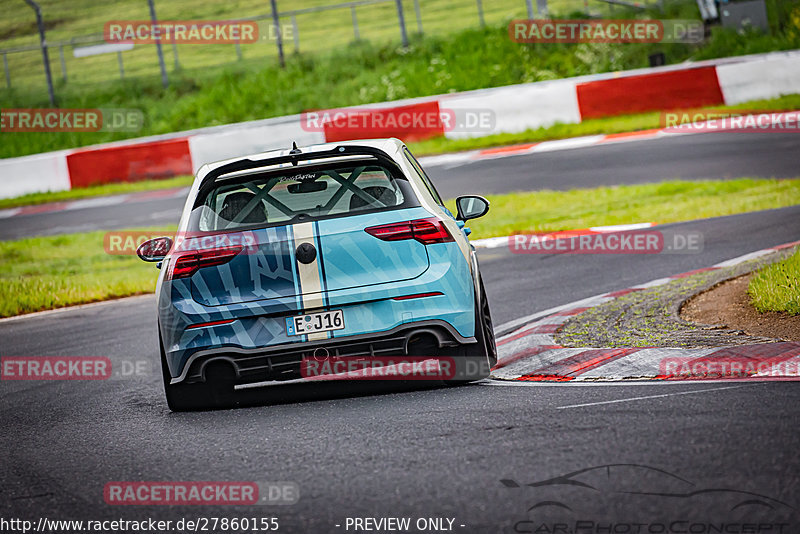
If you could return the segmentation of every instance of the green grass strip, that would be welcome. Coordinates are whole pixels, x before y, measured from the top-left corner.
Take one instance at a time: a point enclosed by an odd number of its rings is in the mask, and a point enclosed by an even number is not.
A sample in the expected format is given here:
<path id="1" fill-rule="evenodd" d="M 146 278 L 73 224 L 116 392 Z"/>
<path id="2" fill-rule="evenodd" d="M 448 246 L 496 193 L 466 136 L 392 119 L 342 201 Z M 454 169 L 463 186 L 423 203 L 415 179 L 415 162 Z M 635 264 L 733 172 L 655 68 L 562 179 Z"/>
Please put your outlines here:
<path id="1" fill-rule="evenodd" d="M 11 198 L 0 199 L 0 209 L 5 209 L 23 206 L 75 200 L 94 197 L 107 196 L 191 186 L 194 176 L 181 176 L 172 178 L 145 180 L 133 182 L 127 182 L 113 183 L 73 189 L 65 191 L 33 193 Z"/>
<path id="2" fill-rule="evenodd" d="M 745 178 L 729 181 L 674 181 L 651 184 L 496 195 L 488 196 L 493 206 L 486 217 L 470 222 L 473 239 L 530 231 L 555 231 L 603 225 L 649 222 L 665 223 L 782 207 L 800 203 L 800 180 L 750 179 Z M 146 264 L 134 256 L 107 255 L 103 247 L 104 231 L 31 238 L 0 243 L 0 316 L 4 317 L 41 310 L 152 292 L 158 272 L 152 264 Z M 454 210 L 452 201 L 447 204 Z"/>
<path id="3" fill-rule="evenodd" d="M 557 124 L 550 127 L 509 134 L 500 134 L 477 138 L 452 140 L 441 137 L 409 144 L 410 149 L 418 156 L 448 153 L 470 150 L 599 134 L 611 134 L 638 131 L 660 127 L 660 112 L 597 119 L 590 119 L 577 124 Z M 182 176 L 173 178 L 107 184 L 56 192 L 35 193 L 7 199 L 0 199 L 0 209 L 110 195 L 187 186 L 191 185 L 193 176 Z M 800 94 L 793 94 L 774 99 L 760 100 L 732 106 L 716 106 L 702 109 L 726 110 L 744 109 L 758 111 L 780 111 L 800 109 Z"/>
<path id="4" fill-rule="evenodd" d="M 800 204 L 800 180 L 759 179 L 742 178 L 734 180 L 676 181 L 561 191 L 543 191 L 486 196 L 492 206 L 486 217 L 468 222 L 473 230 L 473 239 L 508 235 L 532 231 L 552 231 L 644 222 L 666 223 L 721 216 Z M 454 211 L 454 202 L 449 204 Z"/>
<path id="5" fill-rule="evenodd" d="M 785 260 L 762 268 L 751 279 L 748 290 L 752 303 L 757 310 L 761 312 L 773 311 L 778 312 L 785 312 L 791 315 L 800 315 L 800 250 Z"/>

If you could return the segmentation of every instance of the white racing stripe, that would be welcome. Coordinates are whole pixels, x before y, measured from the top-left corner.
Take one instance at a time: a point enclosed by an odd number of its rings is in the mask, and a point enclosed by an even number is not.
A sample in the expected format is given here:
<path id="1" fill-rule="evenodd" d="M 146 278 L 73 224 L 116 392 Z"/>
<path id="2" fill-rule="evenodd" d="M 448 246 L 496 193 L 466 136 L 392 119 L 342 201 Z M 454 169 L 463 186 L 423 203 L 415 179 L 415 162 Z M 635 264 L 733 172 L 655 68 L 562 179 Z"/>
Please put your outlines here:
<path id="1" fill-rule="evenodd" d="M 298 273 L 303 310 L 308 313 L 316 309 L 323 309 L 324 303 L 319 266 L 319 253 L 313 262 L 306 264 L 296 261 Z M 307 243 L 314 245 L 314 222 L 309 222 L 292 225 L 295 251 L 300 244 Z M 329 332 L 317 332 L 306 335 L 309 341 L 329 338 Z"/>

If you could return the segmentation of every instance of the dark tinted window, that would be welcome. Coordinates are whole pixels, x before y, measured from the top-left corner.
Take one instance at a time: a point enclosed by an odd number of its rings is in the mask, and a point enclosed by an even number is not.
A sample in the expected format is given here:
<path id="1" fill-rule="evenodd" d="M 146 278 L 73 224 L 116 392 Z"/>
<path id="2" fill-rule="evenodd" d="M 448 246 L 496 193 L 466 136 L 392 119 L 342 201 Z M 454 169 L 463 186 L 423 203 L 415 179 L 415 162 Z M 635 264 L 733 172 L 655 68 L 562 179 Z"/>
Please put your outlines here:
<path id="1" fill-rule="evenodd" d="M 301 218 L 305 220 L 345 215 L 377 210 L 393 209 L 416 205 L 407 180 L 384 166 L 373 162 L 349 163 L 298 169 L 286 168 L 281 171 L 255 174 L 222 182 L 201 195 L 192 214 L 190 225 L 196 230 L 203 231 L 224 230 L 256 225 L 285 224 Z"/>
<path id="2" fill-rule="evenodd" d="M 420 164 L 406 147 L 404 151 L 406 157 L 409 162 L 416 171 L 419 176 L 434 199 L 440 206 L 445 206 L 438 192 Z"/>

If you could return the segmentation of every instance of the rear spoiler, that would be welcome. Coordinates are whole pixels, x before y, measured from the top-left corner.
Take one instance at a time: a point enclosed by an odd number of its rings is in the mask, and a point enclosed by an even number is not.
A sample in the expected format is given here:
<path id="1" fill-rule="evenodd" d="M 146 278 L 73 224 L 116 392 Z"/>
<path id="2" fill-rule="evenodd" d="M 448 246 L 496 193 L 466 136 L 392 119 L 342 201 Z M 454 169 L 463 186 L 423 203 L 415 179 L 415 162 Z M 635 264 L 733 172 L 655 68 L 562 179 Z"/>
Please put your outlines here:
<path id="1" fill-rule="evenodd" d="M 372 156 L 380 159 L 391 160 L 385 152 L 377 148 L 362 146 L 344 146 L 340 145 L 330 150 L 303 153 L 296 147 L 291 150 L 289 154 L 259 160 L 245 159 L 235 161 L 221 166 L 212 170 L 204 177 L 200 186 L 201 190 L 207 182 L 212 182 L 222 175 L 247 170 L 256 169 L 268 166 L 290 163 L 295 166 L 300 162 L 304 162 L 344 156 Z"/>

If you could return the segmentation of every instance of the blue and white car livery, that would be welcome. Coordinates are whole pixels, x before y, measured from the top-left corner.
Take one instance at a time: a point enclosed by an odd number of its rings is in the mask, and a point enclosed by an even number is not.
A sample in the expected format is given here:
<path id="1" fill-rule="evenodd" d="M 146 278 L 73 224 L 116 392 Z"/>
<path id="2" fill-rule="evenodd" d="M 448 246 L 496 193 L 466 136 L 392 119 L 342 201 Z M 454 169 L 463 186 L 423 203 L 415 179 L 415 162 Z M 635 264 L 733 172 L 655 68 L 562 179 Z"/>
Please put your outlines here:
<path id="1" fill-rule="evenodd" d="M 218 405 L 237 385 L 298 379 L 302 358 L 377 356 L 447 356 L 458 362 L 479 362 L 480 372 L 457 376 L 461 381 L 484 377 L 497 358 L 488 305 L 465 221 L 486 214 L 489 202 L 478 196 L 457 198 L 458 216 L 452 216 L 421 166 L 399 139 L 388 139 L 333 143 L 269 152 L 202 166 L 190 190 L 175 239 L 159 238 L 143 244 L 138 251 L 143 260 L 161 262 L 157 288 L 159 333 L 165 389 L 169 407 L 178 410 Z"/>

